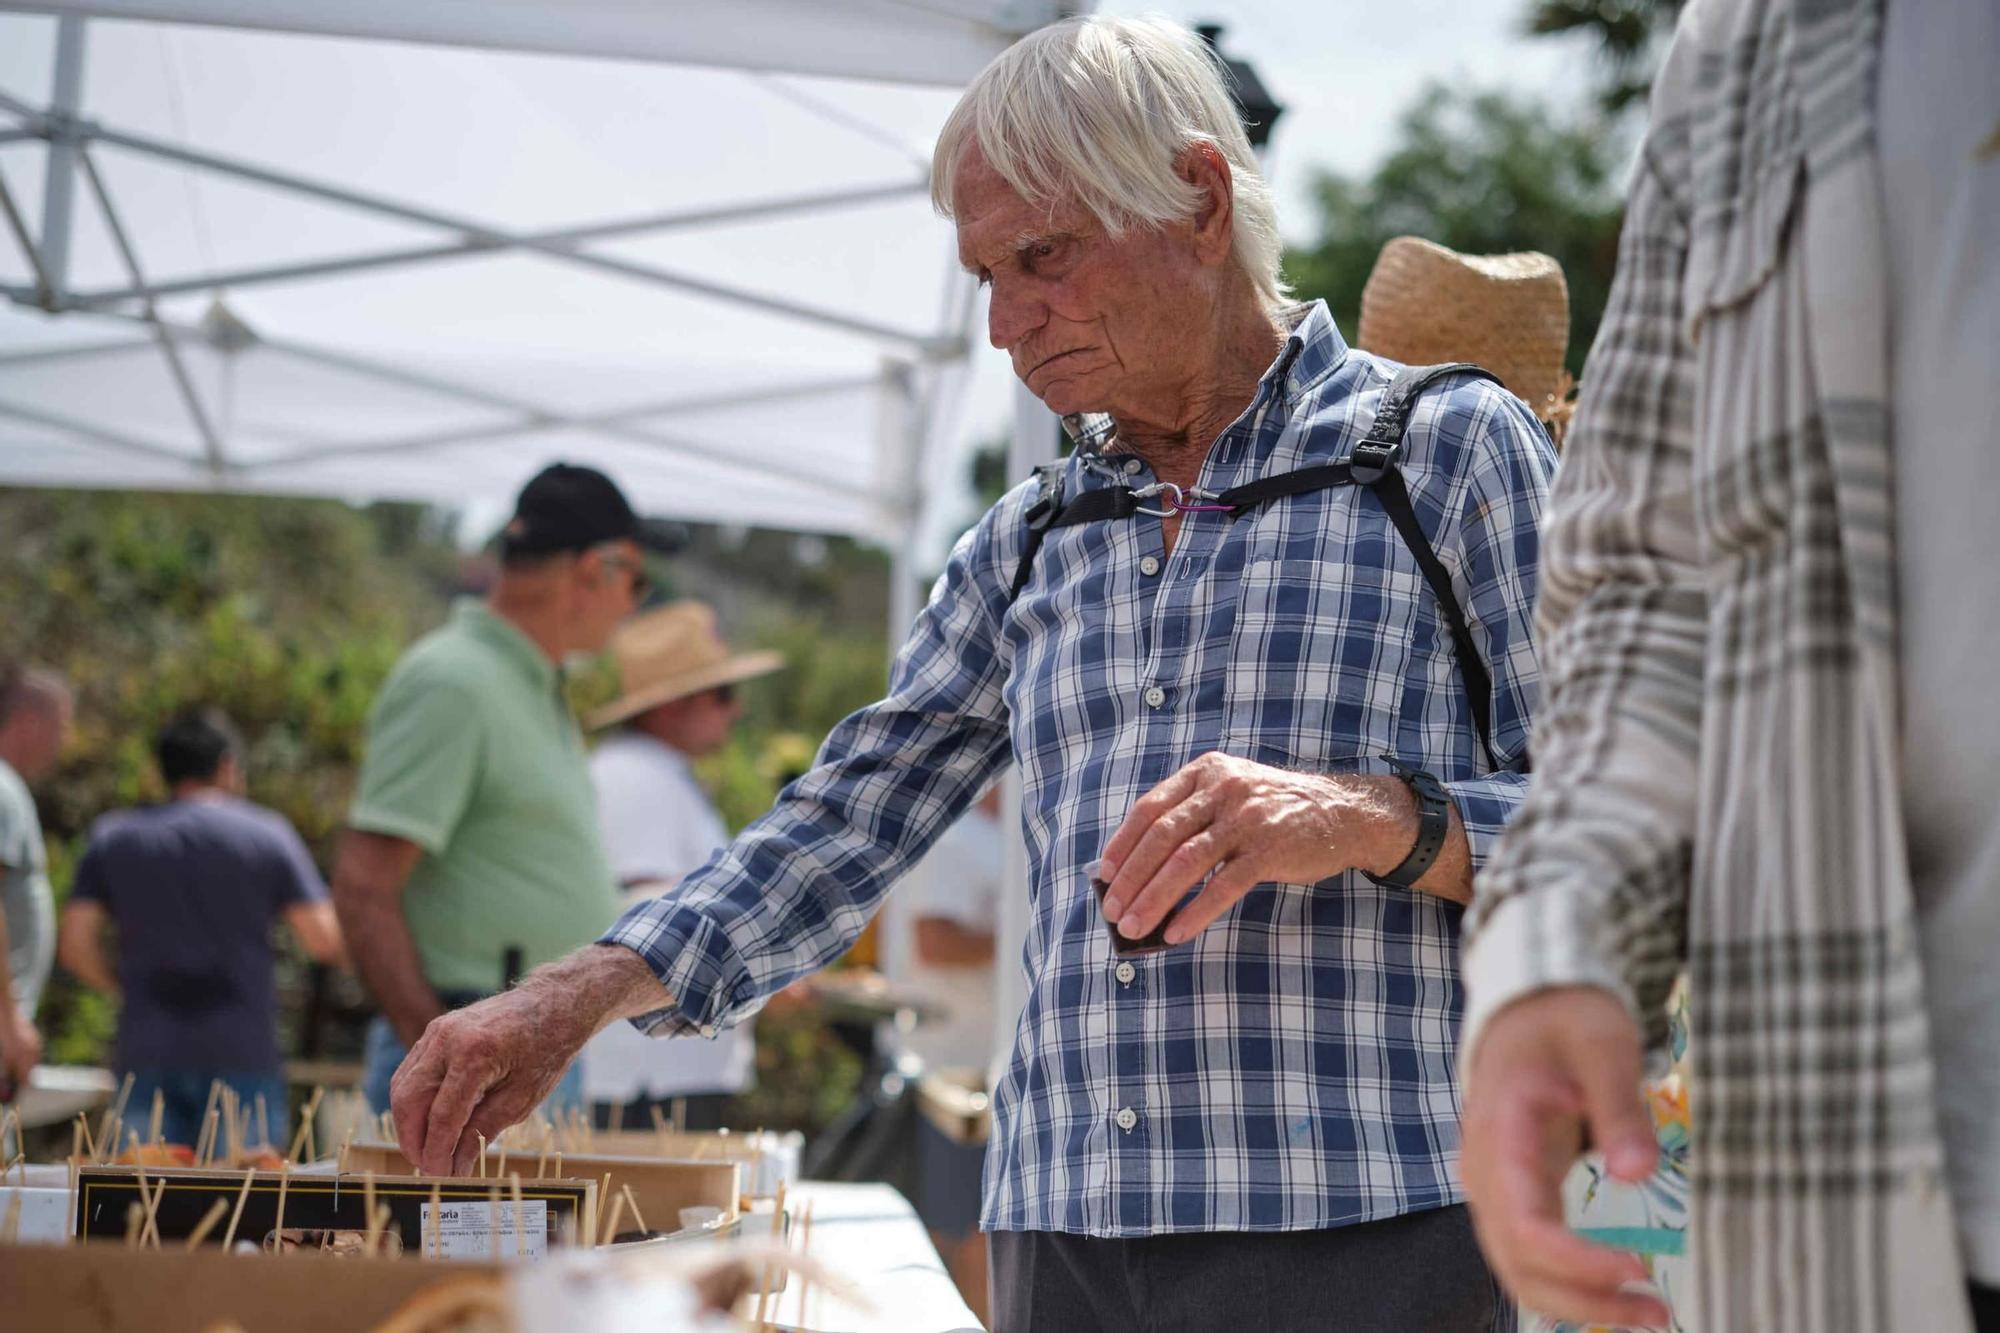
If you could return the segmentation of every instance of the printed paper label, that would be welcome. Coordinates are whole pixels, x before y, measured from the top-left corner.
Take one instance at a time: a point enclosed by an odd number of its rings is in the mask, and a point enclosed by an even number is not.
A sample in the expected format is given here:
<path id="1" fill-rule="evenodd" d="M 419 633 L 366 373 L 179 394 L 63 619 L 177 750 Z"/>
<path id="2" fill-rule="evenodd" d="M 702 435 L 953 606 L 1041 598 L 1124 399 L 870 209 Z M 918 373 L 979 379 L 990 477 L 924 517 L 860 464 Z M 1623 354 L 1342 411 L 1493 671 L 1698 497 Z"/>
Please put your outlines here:
<path id="1" fill-rule="evenodd" d="M 515 1205 L 510 1201 L 499 1203 L 452 1201 L 442 1203 L 435 1208 L 427 1202 L 420 1206 L 425 1253 L 464 1259 L 510 1258 L 520 1254 L 536 1259 L 547 1255 L 547 1200 L 523 1201 L 520 1212 L 521 1250 L 516 1249 Z"/>

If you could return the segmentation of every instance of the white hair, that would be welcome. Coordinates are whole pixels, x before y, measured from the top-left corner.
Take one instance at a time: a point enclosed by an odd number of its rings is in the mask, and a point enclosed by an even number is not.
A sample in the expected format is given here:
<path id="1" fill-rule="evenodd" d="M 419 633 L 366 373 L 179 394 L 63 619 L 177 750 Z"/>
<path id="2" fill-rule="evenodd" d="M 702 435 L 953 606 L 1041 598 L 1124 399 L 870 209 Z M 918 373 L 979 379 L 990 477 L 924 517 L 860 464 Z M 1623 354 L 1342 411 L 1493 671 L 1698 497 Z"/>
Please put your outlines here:
<path id="1" fill-rule="evenodd" d="M 1156 226 L 1194 217 L 1205 197 L 1176 171 L 1187 149 L 1203 142 L 1214 146 L 1228 162 L 1233 182 L 1233 257 L 1267 307 L 1276 308 L 1289 294 L 1281 275 L 1282 244 L 1271 191 L 1256 163 L 1220 62 L 1203 38 L 1168 18 L 1079 17 L 1038 29 L 995 58 L 974 80 L 944 123 L 933 152 L 932 204 L 949 219 L 955 178 L 966 148 L 975 142 L 985 160 L 1020 196 L 1034 203 L 1075 200 L 1116 238 L 1130 225 Z"/>

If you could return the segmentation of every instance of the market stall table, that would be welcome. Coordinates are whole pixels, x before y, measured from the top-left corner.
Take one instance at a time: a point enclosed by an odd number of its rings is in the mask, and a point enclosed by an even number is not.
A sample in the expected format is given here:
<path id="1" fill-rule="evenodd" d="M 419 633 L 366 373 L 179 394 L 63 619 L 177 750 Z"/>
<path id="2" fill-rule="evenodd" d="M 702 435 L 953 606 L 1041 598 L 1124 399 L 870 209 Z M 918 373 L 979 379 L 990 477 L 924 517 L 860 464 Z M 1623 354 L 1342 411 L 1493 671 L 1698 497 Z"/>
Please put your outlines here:
<path id="1" fill-rule="evenodd" d="M 860 1310 L 820 1288 L 806 1287 L 804 1318 L 799 1308 L 800 1292 L 796 1283 L 784 1293 L 775 1313 L 778 1327 L 830 1333 L 954 1333 L 983 1327 L 962 1299 L 910 1203 L 889 1185 L 804 1181 L 794 1186 L 788 1206 L 797 1218 L 809 1204 L 812 1211 L 809 1251 L 812 1258 L 845 1278 L 870 1301 L 873 1310 Z"/>

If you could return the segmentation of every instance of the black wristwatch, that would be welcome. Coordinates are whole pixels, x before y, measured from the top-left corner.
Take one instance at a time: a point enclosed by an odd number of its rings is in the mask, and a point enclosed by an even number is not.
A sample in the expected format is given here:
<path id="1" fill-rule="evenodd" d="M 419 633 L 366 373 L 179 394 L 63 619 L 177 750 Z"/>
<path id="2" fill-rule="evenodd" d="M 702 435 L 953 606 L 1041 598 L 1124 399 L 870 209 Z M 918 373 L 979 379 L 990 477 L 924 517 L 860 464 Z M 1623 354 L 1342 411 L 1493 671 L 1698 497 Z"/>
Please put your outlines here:
<path id="1" fill-rule="evenodd" d="M 1428 871 L 1441 851 L 1449 828 L 1450 805 L 1443 787 L 1433 775 L 1404 763 L 1392 755 L 1385 754 L 1380 757 L 1408 784 L 1416 800 L 1419 816 L 1418 835 L 1414 846 L 1402 863 L 1384 876 L 1362 873 L 1375 884 L 1386 887 L 1410 888 Z"/>

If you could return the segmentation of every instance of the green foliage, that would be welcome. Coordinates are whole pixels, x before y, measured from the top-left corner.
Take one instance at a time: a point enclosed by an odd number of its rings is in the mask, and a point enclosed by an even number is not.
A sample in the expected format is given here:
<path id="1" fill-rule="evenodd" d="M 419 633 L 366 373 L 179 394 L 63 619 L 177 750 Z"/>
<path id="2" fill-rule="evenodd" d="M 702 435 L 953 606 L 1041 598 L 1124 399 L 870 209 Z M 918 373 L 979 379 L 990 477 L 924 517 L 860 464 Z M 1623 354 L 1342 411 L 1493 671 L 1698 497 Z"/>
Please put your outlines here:
<path id="1" fill-rule="evenodd" d="M 1588 34 L 1597 44 L 1600 68 L 1598 97 L 1605 110 L 1616 113 L 1639 107 L 1649 91 L 1654 66 L 1676 22 L 1684 0 L 1531 0 L 1525 18 L 1526 29 L 1533 35 Z"/>
<path id="2" fill-rule="evenodd" d="M 1323 172 L 1315 186 L 1321 214 L 1320 241 L 1288 252 L 1285 269 L 1302 297 L 1324 297 L 1341 328 L 1351 334 L 1358 324 L 1361 294 L 1383 244 L 1397 235 L 1414 234 L 1466 253 L 1485 254 L 1538 249 L 1559 261 L 1569 284 L 1572 323 L 1567 365 L 1578 375 L 1608 296 L 1622 211 L 1615 177 L 1623 155 L 1618 136 L 1594 124 L 1564 124 L 1537 102 L 1502 93 L 1464 93 L 1433 84 L 1403 118 L 1398 146 L 1366 180 Z"/>
<path id="3" fill-rule="evenodd" d="M 99 814 L 164 796 L 151 754 L 152 738 L 174 712 L 201 703 L 227 711 L 246 736 L 249 795 L 289 817 L 324 863 L 351 789 L 367 710 L 382 677 L 412 636 L 442 616 L 444 584 L 457 562 L 434 517 L 407 506 L 363 511 L 329 501 L 98 492 L 0 491 L 0 602 L 10 609 L 0 633 L 0 656 L 44 664 L 64 673 L 78 695 L 77 724 L 58 773 L 37 787 L 56 892 L 65 895 L 89 825 Z M 59 973 L 39 1015 L 53 1059 L 88 1063 L 103 1059 L 113 1020 L 112 1005 Z"/>

